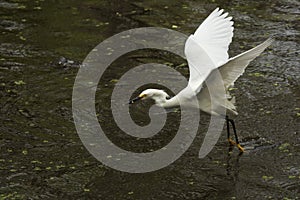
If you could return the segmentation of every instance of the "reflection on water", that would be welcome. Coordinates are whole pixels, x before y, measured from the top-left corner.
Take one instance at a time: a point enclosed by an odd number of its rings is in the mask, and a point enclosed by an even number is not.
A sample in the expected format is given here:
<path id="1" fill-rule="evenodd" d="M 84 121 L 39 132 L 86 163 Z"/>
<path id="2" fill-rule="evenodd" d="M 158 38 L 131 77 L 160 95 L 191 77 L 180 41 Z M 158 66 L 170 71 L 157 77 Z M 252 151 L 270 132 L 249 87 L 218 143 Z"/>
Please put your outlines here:
<path id="1" fill-rule="evenodd" d="M 300 117 L 299 94 L 299 2 L 291 0 L 259 1 L 228 1 L 222 0 L 208 1 L 95 1 L 28 1 L 7 0 L 0 2 L 1 19 L 0 24 L 1 36 L 0 53 L 0 112 L 0 146 L 1 150 L 0 165 L 0 199 L 36 199 L 40 198 L 95 199 L 264 199 L 295 199 L 300 196 L 299 123 Z M 237 82 L 233 91 L 236 97 L 239 114 L 236 120 L 242 141 L 249 151 L 239 157 L 237 149 L 228 154 L 228 146 L 224 135 L 210 154 L 206 158 L 199 160 L 197 156 L 209 118 L 201 115 L 200 129 L 197 137 L 187 152 L 173 164 L 161 170 L 145 174 L 129 174 L 116 171 L 103 166 L 86 151 L 77 135 L 72 118 L 71 107 L 72 86 L 80 63 L 91 49 L 106 38 L 121 31 L 137 27 L 152 26 L 172 28 L 187 34 L 192 33 L 203 19 L 217 6 L 224 8 L 235 18 L 235 34 L 229 55 L 234 55 L 259 43 L 271 35 L 276 35 L 277 41 L 264 54 L 250 65 L 246 72 Z M 188 77 L 188 71 L 185 61 L 161 52 L 137 52 L 115 62 L 102 81 L 104 93 L 98 94 L 96 108 L 103 118 L 110 116 L 109 98 L 115 83 L 123 72 L 138 64 L 157 61 L 169 64 Z M 132 140 L 126 144 L 136 150 L 156 148 L 170 140 L 176 131 L 179 113 L 175 113 L 169 117 L 170 129 L 162 133 L 155 139 L 141 142 Z M 111 126 L 108 133 L 121 145 L 125 136 L 118 133 L 118 129 Z M 147 123 L 148 117 L 144 115 L 143 104 L 140 104 L 134 115 L 138 116 L 142 123 Z"/>

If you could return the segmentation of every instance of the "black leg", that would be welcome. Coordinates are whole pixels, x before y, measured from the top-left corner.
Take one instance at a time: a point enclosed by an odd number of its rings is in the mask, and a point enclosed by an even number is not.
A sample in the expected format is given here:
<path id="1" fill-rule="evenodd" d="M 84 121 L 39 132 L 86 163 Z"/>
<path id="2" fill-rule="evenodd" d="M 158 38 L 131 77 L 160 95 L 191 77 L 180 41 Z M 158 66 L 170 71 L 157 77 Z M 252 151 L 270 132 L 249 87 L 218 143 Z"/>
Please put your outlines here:
<path id="1" fill-rule="evenodd" d="M 227 132 L 227 138 L 229 139 L 230 138 L 230 134 L 229 123 L 229 118 L 226 114 L 226 118 Z"/>
<path id="2" fill-rule="evenodd" d="M 237 144 L 231 139 L 230 134 L 230 125 L 229 121 L 231 120 L 229 118 L 226 114 L 226 118 L 224 119 L 226 119 L 227 131 L 227 138 L 230 145 L 231 146 L 233 146 Z"/>
<path id="3" fill-rule="evenodd" d="M 227 116 L 226 115 L 227 130 L 227 134 L 229 143 L 232 145 L 237 145 L 237 146 L 241 152 L 244 152 L 244 148 L 240 146 L 242 145 L 239 144 L 238 136 L 237 136 L 235 124 L 233 119 L 231 119 Z M 232 126 L 235 138 L 235 143 L 232 139 L 231 141 L 230 134 L 229 121 Z"/>
<path id="4" fill-rule="evenodd" d="M 234 121 L 235 120 L 229 119 L 230 124 L 231 123 L 233 130 L 235 138 L 237 144 L 239 144 L 238 136 L 237 135 Z"/>

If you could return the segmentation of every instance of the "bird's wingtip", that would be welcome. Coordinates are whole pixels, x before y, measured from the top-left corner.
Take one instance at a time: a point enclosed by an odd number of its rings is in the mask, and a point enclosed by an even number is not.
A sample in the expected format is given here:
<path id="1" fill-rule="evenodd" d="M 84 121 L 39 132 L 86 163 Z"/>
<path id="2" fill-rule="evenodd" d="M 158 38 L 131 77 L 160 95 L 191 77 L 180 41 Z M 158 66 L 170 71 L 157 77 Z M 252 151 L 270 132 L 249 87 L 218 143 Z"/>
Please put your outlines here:
<path id="1" fill-rule="evenodd" d="M 270 35 L 268 39 L 266 40 L 269 41 L 271 43 L 272 43 L 276 40 L 276 36 L 274 35 Z"/>
<path id="2" fill-rule="evenodd" d="M 267 44 L 269 47 L 275 40 L 275 36 L 271 35 L 263 44 Z"/>
<path id="3" fill-rule="evenodd" d="M 270 36 L 269 38 L 273 43 L 276 39 L 276 37 L 274 36 Z"/>

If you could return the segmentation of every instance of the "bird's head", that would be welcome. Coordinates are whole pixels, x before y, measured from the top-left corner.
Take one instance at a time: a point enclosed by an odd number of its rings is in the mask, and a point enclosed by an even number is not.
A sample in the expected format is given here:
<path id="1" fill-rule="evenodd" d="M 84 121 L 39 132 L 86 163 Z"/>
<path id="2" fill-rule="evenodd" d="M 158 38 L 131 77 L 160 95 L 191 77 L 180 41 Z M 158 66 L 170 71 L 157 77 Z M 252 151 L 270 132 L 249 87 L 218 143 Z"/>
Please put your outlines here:
<path id="1" fill-rule="evenodd" d="M 138 95 L 139 96 L 129 101 L 129 104 L 133 104 L 135 102 L 139 100 L 142 100 L 149 99 L 149 98 L 154 100 L 156 104 L 160 104 L 165 102 L 170 97 L 165 91 L 158 89 L 146 89 Z"/>

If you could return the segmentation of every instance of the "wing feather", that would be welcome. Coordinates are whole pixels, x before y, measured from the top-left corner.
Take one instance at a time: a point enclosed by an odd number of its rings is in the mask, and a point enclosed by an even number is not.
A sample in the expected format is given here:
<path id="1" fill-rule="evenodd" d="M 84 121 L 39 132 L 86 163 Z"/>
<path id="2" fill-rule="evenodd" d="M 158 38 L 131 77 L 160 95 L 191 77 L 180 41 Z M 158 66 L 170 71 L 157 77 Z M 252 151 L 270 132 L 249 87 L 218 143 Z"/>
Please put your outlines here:
<path id="1" fill-rule="evenodd" d="M 239 76 L 241 76 L 244 72 L 249 63 L 262 53 L 267 47 L 271 45 L 271 44 L 274 40 L 275 39 L 271 37 L 261 44 L 247 51 L 232 58 L 226 63 L 218 68 L 222 76 L 225 88 L 227 88 L 231 85 L 237 80 Z"/>
<path id="2" fill-rule="evenodd" d="M 193 89 L 194 92 L 198 93 L 201 89 L 203 83 L 210 73 L 222 63 L 228 62 L 228 53 L 227 53 L 230 42 L 231 44 L 233 33 L 233 26 L 232 17 L 227 17 L 229 13 L 223 13 L 223 10 L 219 10 L 219 8 L 217 8 L 209 15 L 197 29 L 194 34 L 189 37 L 186 42 L 185 47 L 185 54 L 187 58 L 188 63 L 190 72 L 189 82 L 189 86 Z"/>
<path id="3" fill-rule="evenodd" d="M 210 114 L 215 113 L 211 107 L 211 101 L 213 100 L 218 105 L 224 107 L 229 110 L 230 110 L 235 114 L 237 114 L 233 101 L 228 101 L 226 95 L 224 95 L 224 89 L 227 90 L 229 86 L 233 84 L 244 72 L 249 63 L 263 52 L 274 40 L 273 38 L 270 38 L 261 44 L 247 51 L 232 58 L 226 63 L 222 65 L 217 69 L 213 70 L 206 80 L 206 84 L 203 88 L 198 95 L 200 109 Z M 222 77 L 222 79 L 225 88 L 221 88 L 217 79 L 220 79 L 219 72 Z M 207 85 L 209 83 L 210 91 L 208 89 Z"/>
<path id="4" fill-rule="evenodd" d="M 216 8 L 204 21 L 198 28 L 194 34 L 195 39 L 200 46 L 205 50 L 216 66 L 227 61 L 229 57 L 228 52 L 229 44 L 231 43 L 233 35 L 233 29 L 234 31 L 232 17 L 227 17 L 229 13 L 223 13 L 223 9 Z"/>

